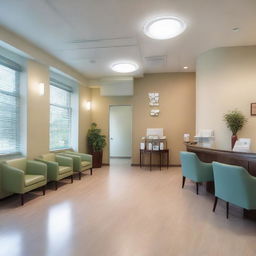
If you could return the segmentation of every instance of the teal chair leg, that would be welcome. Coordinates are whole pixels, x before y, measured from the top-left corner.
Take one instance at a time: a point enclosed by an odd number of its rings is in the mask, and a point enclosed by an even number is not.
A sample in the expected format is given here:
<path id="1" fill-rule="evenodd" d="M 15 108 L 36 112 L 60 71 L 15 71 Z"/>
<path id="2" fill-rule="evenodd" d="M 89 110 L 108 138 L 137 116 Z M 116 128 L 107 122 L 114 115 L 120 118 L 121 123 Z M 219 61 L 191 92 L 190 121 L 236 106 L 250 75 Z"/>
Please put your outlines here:
<path id="1" fill-rule="evenodd" d="M 183 176 L 182 183 L 182 188 L 184 188 L 186 178 L 187 177 Z"/>
<path id="2" fill-rule="evenodd" d="M 215 196 L 215 199 L 213 209 L 213 211 L 214 213 L 217 205 L 218 199 L 218 197 Z"/>

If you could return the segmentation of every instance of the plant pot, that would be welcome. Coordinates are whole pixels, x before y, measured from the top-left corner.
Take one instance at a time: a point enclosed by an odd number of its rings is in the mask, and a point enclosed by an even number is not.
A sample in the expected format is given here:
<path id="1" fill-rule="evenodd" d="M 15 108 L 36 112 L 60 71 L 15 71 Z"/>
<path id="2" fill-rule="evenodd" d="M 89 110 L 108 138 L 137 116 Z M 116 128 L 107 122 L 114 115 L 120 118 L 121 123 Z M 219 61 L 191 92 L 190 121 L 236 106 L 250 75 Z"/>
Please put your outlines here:
<path id="1" fill-rule="evenodd" d="M 102 160 L 103 152 L 101 151 L 97 152 L 93 152 L 92 154 L 93 158 L 93 168 L 101 168 L 102 166 Z"/>
<path id="2" fill-rule="evenodd" d="M 232 135 L 231 140 L 231 148 L 233 149 L 234 146 L 236 141 L 237 141 L 238 138 L 237 135 Z"/>

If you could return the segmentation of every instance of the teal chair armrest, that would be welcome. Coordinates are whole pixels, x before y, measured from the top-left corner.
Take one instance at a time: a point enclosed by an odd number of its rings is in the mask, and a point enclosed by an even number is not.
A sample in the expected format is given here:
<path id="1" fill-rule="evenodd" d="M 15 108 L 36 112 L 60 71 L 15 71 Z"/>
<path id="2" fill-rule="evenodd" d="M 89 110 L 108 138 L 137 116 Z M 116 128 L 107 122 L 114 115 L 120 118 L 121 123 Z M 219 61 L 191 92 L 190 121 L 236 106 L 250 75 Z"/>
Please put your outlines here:
<path id="1" fill-rule="evenodd" d="M 38 175 L 43 175 L 46 179 L 47 177 L 47 165 L 46 163 L 38 162 L 40 161 L 27 160 L 27 167 L 26 172 L 27 174 Z"/>
<path id="2" fill-rule="evenodd" d="M 73 170 L 73 162 L 72 158 L 60 155 L 56 155 L 56 160 L 59 164 L 61 166 L 70 166 Z"/>
<path id="3" fill-rule="evenodd" d="M 47 166 L 47 176 L 48 180 L 56 180 L 58 176 L 59 164 L 56 162 L 49 161 L 43 160 L 39 158 L 38 158 L 35 160 L 46 164 Z"/>
<path id="4" fill-rule="evenodd" d="M 202 162 L 200 160 L 200 165 L 201 171 L 200 175 L 202 175 L 202 179 L 209 181 L 214 180 L 213 174 L 213 170 L 212 163 L 208 163 Z"/>
<path id="5" fill-rule="evenodd" d="M 2 174 L 3 182 L 2 180 L 3 188 L 4 190 L 9 192 L 18 193 L 23 193 L 24 189 L 24 171 L 21 170 L 14 167 L 8 166 L 7 164 L 3 164 L 2 167 Z"/>

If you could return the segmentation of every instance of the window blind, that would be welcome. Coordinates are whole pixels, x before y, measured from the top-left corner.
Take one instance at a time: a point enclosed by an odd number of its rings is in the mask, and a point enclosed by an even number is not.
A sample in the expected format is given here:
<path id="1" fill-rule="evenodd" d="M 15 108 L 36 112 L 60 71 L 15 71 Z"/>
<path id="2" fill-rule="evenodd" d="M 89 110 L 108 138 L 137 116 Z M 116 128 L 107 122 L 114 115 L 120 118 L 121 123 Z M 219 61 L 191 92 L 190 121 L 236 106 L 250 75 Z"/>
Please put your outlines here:
<path id="1" fill-rule="evenodd" d="M 50 91 L 50 150 L 55 150 L 62 149 L 71 148 L 71 122 L 72 118 L 71 97 L 71 91 L 69 88 L 68 90 L 54 85 L 51 80 Z"/>
<path id="2" fill-rule="evenodd" d="M 0 155 L 20 153 L 20 147 L 19 128 L 20 130 L 19 119 L 20 116 L 19 111 L 19 73 L 16 68 L 14 69 L 10 67 L 10 65 L 7 66 L 3 64 L 6 59 L 1 63 L 2 58 L 0 58 Z"/>

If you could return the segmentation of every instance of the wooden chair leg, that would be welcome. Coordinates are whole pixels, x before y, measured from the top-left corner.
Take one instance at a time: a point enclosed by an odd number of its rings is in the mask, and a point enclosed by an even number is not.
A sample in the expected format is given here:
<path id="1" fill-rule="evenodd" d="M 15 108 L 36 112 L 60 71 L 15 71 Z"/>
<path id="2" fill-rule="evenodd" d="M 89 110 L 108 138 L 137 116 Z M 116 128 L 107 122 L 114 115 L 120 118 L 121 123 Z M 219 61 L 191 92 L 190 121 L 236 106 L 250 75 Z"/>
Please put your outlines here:
<path id="1" fill-rule="evenodd" d="M 184 177 L 183 175 L 182 182 L 182 188 L 184 188 L 185 183 L 186 179 L 185 175 Z"/>
<path id="2" fill-rule="evenodd" d="M 198 190 L 199 184 L 200 183 L 196 182 L 196 193 L 198 196 Z"/>
<path id="3" fill-rule="evenodd" d="M 46 186 L 43 186 L 42 189 L 43 195 L 45 195 L 45 192 Z"/>
<path id="4" fill-rule="evenodd" d="M 218 197 L 215 196 L 215 200 L 213 210 L 214 213 L 215 211 L 218 200 Z"/>
<path id="5" fill-rule="evenodd" d="M 71 182 L 72 184 L 73 182 L 73 175 L 70 176 Z"/>
<path id="6" fill-rule="evenodd" d="M 24 203 L 24 194 L 20 194 L 21 204 L 23 207 Z"/>
<path id="7" fill-rule="evenodd" d="M 90 168 L 90 175 L 92 175 L 93 170 L 94 169 Z"/>
<path id="8" fill-rule="evenodd" d="M 58 188 L 58 181 L 55 181 L 55 190 L 59 189 Z"/>
<path id="9" fill-rule="evenodd" d="M 79 180 L 81 180 L 81 172 L 79 172 Z"/>
<path id="10" fill-rule="evenodd" d="M 226 202 L 226 217 L 228 220 L 229 214 L 229 202 Z"/>

